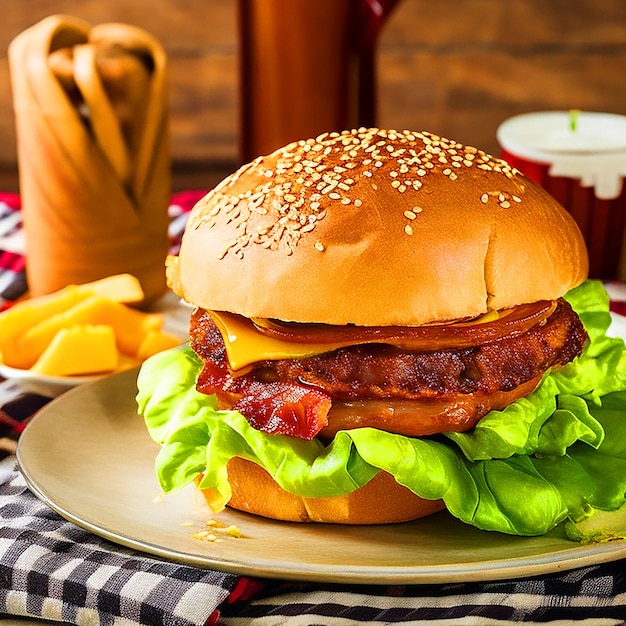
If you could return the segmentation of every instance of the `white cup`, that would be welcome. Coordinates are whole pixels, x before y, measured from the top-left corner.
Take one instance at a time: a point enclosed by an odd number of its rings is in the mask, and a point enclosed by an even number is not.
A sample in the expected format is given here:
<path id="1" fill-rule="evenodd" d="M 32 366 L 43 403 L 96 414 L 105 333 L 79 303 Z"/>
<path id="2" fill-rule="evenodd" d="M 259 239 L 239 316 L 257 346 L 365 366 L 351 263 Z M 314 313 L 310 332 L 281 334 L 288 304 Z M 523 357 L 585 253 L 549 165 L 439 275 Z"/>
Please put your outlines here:
<path id="1" fill-rule="evenodd" d="M 548 111 L 523 114 L 508 119 L 497 128 L 497 138 L 505 160 L 543 187 L 567 209 L 578 223 L 588 248 L 590 260 L 590 276 L 596 278 L 626 280 L 626 190 L 623 183 L 626 172 L 626 116 L 606 113 L 567 111 Z"/>

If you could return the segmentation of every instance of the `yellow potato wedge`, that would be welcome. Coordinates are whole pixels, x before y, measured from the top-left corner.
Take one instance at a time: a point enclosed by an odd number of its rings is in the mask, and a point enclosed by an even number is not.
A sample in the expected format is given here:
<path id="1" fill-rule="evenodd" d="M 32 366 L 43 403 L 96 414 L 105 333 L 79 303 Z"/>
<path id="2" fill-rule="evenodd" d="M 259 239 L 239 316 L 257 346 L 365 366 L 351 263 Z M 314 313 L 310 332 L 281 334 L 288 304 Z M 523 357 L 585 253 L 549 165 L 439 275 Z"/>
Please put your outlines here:
<path id="1" fill-rule="evenodd" d="M 119 351 L 132 357 L 137 357 L 139 349 L 144 338 L 148 332 L 161 329 L 164 323 L 164 315 L 160 313 L 148 313 L 133 309 L 119 303 L 107 301 L 106 322 L 114 328 Z"/>
<path id="2" fill-rule="evenodd" d="M 32 371 L 42 374 L 57 376 L 88 375 L 109 372 L 116 369 L 118 364 L 118 353 L 115 341 L 115 335 L 112 328 L 104 325 L 94 326 L 85 324 L 61 329 L 34 365 Z"/>
<path id="3" fill-rule="evenodd" d="M 135 303 L 143 301 L 145 296 L 139 280 L 131 274 L 118 274 L 95 281 L 76 286 L 81 291 L 88 291 L 90 295 L 97 295 L 111 300 L 116 302 L 127 303 Z"/>
<path id="4" fill-rule="evenodd" d="M 32 362 L 25 366 L 19 350 L 19 338 L 32 327 L 52 316 L 59 314 L 88 297 L 88 293 L 79 291 L 75 286 L 70 286 L 56 293 L 30 300 L 26 300 L 15 305 L 0 315 L 0 349 L 4 363 L 12 367 L 21 368 L 29 367 Z"/>
<path id="5" fill-rule="evenodd" d="M 42 373 L 65 375 L 83 374 L 95 371 L 117 371 L 135 366 L 150 355 L 178 344 L 182 341 L 162 331 L 165 317 L 162 313 L 147 313 L 131 306 L 144 300 L 144 293 L 138 280 L 130 274 L 119 274 L 81 285 L 71 285 L 52 294 L 22 301 L 0 315 L 0 361 L 11 367 L 24 370 L 29 369 Z M 88 360 L 80 355 L 98 351 L 102 353 Z M 110 347 L 110 336 L 114 336 L 115 364 Z M 68 361 L 66 366 L 60 365 L 62 360 Z"/>
<path id="6" fill-rule="evenodd" d="M 103 299 L 97 296 L 91 295 L 69 308 L 45 319 L 24 332 L 17 341 L 18 353 L 12 360 L 19 361 L 21 368 L 25 369 L 32 366 L 52 341 L 60 330 L 73 327 L 78 324 L 106 324 L 105 316 L 101 312 Z"/>
<path id="7" fill-rule="evenodd" d="M 183 341 L 177 337 L 161 330 L 150 330 L 145 336 L 138 350 L 137 355 L 138 359 L 142 361 L 157 353 L 180 345 Z"/>
<path id="8" fill-rule="evenodd" d="M 34 361 L 31 353 L 21 356 L 17 338 L 39 323 L 51 317 L 64 312 L 83 300 L 95 295 L 117 302 L 132 303 L 144 300 L 144 294 L 138 279 L 129 274 L 119 274 L 81 285 L 71 285 L 51 294 L 19 302 L 0 315 L 0 351 L 4 363 L 9 366 L 24 369 L 30 367 Z"/>
<path id="9" fill-rule="evenodd" d="M 117 346 L 120 351 L 135 357 L 146 333 L 152 330 L 160 329 L 164 321 L 164 315 L 153 313 L 144 313 L 99 295 L 92 295 L 74 306 L 39 323 L 25 332 L 17 342 L 18 354 L 11 357 L 14 362 L 19 362 L 22 369 L 31 367 L 61 329 L 71 327 L 77 324 L 108 325 L 112 327 L 116 337 Z"/>
<path id="10" fill-rule="evenodd" d="M 127 370 L 137 366 L 141 364 L 140 360 L 134 357 L 118 352 L 118 363 L 115 371 L 119 372 Z"/>

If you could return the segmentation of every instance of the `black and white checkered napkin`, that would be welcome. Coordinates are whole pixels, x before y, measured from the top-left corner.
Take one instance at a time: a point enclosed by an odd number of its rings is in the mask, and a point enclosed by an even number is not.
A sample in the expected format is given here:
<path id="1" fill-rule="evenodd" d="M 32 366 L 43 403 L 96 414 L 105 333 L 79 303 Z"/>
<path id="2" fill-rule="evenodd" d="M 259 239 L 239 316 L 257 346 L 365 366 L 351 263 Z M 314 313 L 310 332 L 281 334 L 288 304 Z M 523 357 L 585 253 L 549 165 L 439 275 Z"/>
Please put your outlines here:
<path id="1" fill-rule="evenodd" d="M 118 624 L 167 624 L 179 626 L 210 623 L 218 617 L 217 610 L 240 581 L 238 576 L 164 561 L 108 542 L 64 520 L 29 492 L 16 466 L 14 456 L 0 460 L 0 614 L 38 617 L 75 624 L 105 625 Z"/>
<path id="2" fill-rule="evenodd" d="M 330 624 L 334 625 L 365 624 L 376 626 L 397 624 L 455 626 L 500 626 L 521 622 L 526 624 L 560 626 L 579 624 L 586 626 L 615 626 L 626 624 L 626 562 L 620 561 L 540 577 L 492 582 L 399 586 L 354 586 L 301 584 L 274 588 L 268 586 L 263 593 L 266 597 L 258 597 L 245 604 L 239 603 L 225 608 L 221 619 L 229 626 L 273 626 L 279 624 L 291 624 L 295 626 Z"/>

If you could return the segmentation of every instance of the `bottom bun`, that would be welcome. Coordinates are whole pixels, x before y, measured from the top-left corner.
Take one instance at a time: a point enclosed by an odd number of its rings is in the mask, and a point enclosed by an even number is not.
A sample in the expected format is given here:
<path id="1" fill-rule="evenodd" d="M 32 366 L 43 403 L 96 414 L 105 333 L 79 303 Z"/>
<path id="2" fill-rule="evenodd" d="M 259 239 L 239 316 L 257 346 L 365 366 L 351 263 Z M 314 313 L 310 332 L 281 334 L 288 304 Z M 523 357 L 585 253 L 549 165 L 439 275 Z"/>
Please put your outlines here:
<path id="1" fill-rule="evenodd" d="M 237 457 L 228 462 L 228 475 L 232 490 L 232 497 L 227 506 L 249 513 L 273 519 L 298 522 L 315 522 L 349 524 L 381 524 L 408 521 L 429 515 L 445 508 L 443 501 L 424 500 L 396 481 L 389 473 L 381 471 L 367 483 L 355 491 L 341 496 L 313 498 L 303 498 L 292 494 L 281 488 L 263 468 L 250 461 Z"/>

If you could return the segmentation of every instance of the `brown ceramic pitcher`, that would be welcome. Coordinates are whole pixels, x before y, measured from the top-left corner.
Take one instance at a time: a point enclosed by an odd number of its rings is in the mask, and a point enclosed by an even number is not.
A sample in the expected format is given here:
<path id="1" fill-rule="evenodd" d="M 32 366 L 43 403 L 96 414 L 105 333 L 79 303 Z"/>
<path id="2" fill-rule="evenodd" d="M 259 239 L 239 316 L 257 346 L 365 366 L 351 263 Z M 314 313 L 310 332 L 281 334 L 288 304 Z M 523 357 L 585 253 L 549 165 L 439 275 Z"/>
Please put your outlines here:
<path id="1" fill-rule="evenodd" d="M 322 132 L 376 124 L 375 55 L 377 41 L 382 25 L 399 0 L 239 0 L 240 73 L 241 85 L 241 157 L 244 163 L 295 140 L 316 136 Z"/>

